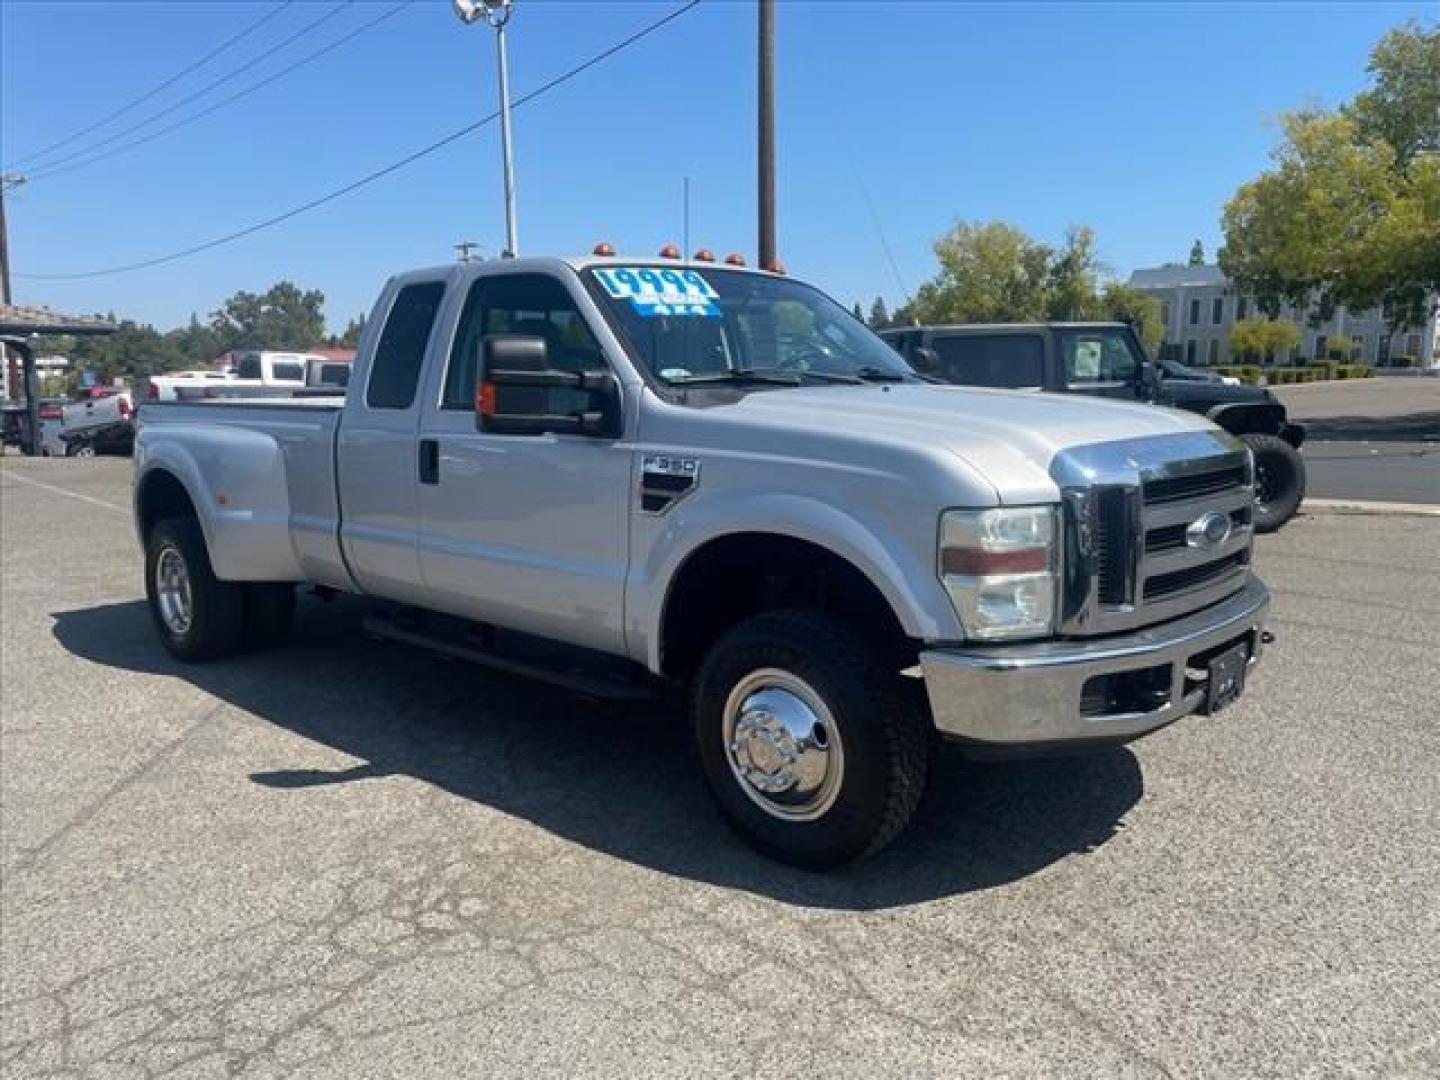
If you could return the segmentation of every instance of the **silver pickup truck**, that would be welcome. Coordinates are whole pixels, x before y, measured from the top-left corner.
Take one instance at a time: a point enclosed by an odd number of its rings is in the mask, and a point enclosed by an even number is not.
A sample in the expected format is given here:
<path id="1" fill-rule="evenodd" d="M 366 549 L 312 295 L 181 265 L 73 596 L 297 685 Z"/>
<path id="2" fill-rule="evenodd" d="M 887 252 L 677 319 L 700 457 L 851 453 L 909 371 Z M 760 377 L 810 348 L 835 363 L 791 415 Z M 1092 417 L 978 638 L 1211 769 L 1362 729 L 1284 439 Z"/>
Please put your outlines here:
<path id="1" fill-rule="evenodd" d="M 1143 405 L 927 383 L 847 311 L 806 283 L 734 265 L 603 255 L 454 265 L 399 275 L 386 284 L 366 328 L 345 397 L 143 404 L 133 500 L 154 621 L 166 648 L 182 660 L 206 660 L 284 640 L 298 583 L 375 598 L 372 633 L 623 700 L 683 689 L 702 768 L 726 817 L 763 851 L 803 866 L 826 867 L 874 853 L 902 830 L 920 799 L 937 733 L 989 756 L 1113 745 L 1234 700 L 1260 654 L 1269 593 L 1251 572 L 1254 471 L 1245 447 L 1203 418 Z"/>

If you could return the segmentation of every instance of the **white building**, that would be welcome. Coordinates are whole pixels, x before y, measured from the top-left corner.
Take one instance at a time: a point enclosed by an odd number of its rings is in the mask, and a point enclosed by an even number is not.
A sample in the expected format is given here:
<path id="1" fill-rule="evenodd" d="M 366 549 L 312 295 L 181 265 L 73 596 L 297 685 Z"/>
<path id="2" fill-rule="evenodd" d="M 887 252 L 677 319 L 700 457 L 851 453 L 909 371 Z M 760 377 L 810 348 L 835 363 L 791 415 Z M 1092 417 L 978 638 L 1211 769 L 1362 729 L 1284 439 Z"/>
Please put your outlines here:
<path id="1" fill-rule="evenodd" d="M 1161 302 L 1164 342 L 1178 347 L 1178 358 L 1189 364 L 1204 365 L 1239 363 L 1242 359 L 1231 354 L 1228 341 L 1234 323 L 1245 318 L 1263 317 L 1252 299 L 1237 294 L 1220 268 L 1214 265 L 1173 265 L 1135 270 L 1129 284 Z M 1333 318 L 1314 328 L 1287 305 L 1280 317 L 1295 323 L 1301 334 L 1300 345 L 1274 360 L 1285 365 L 1299 356 L 1311 359 L 1324 356 L 1329 338 L 1341 333 L 1353 340 L 1352 361 L 1387 366 L 1392 357 L 1411 356 L 1413 365 L 1426 368 L 1440 367 L 1440 320 L 1433 307 L 1424 325 L 1391 334 L 1378 308 L 1357 313 L 1340 308 Z"/>

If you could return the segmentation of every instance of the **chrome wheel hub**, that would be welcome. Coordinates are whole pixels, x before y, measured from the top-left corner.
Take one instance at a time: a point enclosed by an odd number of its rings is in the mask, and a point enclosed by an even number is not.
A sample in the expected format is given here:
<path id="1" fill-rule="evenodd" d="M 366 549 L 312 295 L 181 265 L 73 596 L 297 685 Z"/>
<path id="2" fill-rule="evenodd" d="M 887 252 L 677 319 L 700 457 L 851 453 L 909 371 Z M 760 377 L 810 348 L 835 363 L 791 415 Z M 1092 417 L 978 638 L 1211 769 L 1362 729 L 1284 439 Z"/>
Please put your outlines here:
<path id="1" fill-rule="evenodd" d="M 187 566 L 181 552 L 176 547 L 166 546 L 159 554 L 154 571 L 157 602 L 162 619 L 172 634 L 184 635 L 190 628 L 193 610 L 191 586 Z"/>
<path id="2" fill-rule="evenodd" d="M 729 765 L 745 794 L 766 812 L 785 821 L 808 821 L 820 817 L 834 805 L 843 779 L 843 748 L 831 712 L 817 692 L 799 677 L 779 669 L 759 669 L 739 681 L 726 700 L 722 735 Z"/>

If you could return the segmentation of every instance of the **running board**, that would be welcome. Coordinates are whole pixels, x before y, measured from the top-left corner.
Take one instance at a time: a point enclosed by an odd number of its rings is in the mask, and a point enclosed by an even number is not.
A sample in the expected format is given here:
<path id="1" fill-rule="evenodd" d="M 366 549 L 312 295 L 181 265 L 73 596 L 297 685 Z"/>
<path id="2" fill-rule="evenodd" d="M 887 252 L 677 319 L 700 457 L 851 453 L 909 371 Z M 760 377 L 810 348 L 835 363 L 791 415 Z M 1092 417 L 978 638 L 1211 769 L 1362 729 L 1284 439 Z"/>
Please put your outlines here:
<path id="1" fill-rule="evenodd" d="M 375 637 L 421 648 L 503 672 L 565 688 L 583 695 L 600 699 L 638 701 L 656 699 L 659 695 L 658 684 L 633 683 L 580 672 L 564 671 L 505 656 L 443 637 L 400 626 L 392 619 L 380 614 L 370 614 L 363 621 L 363 630 Z"/>

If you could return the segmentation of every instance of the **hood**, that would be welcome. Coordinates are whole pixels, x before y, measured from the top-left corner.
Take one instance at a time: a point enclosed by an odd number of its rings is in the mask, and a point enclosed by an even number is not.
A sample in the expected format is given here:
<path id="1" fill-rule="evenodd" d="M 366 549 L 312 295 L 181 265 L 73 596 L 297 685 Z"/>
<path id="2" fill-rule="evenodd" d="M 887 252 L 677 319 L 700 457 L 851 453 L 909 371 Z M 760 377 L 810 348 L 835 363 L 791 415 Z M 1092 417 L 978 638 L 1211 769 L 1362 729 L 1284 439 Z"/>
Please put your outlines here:
<path id="1" fill-rule="evenodd" d="M 1163 381 L 1158 396 L 1160 404 L 1172 404 L 1178 408 L 1205 409 L 1217 404 L 1246 403 L 1264 401 L 1271 397 L 1270 393 L 1264 388 L 1247 385 L 1232 386 L 1217 382 L 1193 380 L 1168 379 Z"/>
<path id="2" fill-rule="evenodd" d="M 948 450 L 993 485 L 1005 503 L 1050 501 L 1056 494 L 1049 470 L 1057 454 L 1079 446 L 1217 430 L 1209 421 L 1191 414 L 1147 405 L 1068 395 L 923 384 L 884 384 L 865 386 L 808 387 L 752 393 L 719 410 L 760 424 L 831 437 L 843 433 Z"/>

